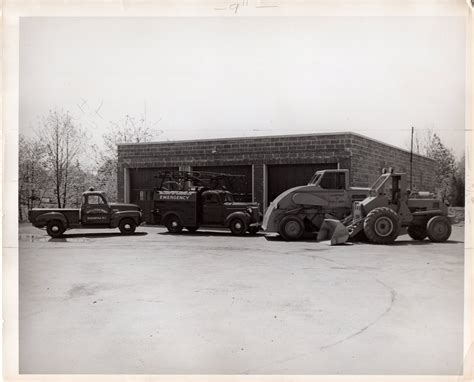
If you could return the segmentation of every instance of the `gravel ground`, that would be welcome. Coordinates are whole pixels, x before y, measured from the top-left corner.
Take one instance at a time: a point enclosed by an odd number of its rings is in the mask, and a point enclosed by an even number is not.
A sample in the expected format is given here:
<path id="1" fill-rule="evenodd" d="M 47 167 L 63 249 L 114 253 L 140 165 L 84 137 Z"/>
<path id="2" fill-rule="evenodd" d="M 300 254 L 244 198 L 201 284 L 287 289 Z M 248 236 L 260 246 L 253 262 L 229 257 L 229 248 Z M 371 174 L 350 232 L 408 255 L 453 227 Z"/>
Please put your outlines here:
<path id="1" fill-rule="evenodd" d="M 20 373 L 227 374 L 459 374 L 462 369 L 464 235 L 462 227 L 454 227 L 450 241 L 444 243 L 414 242 L 405 234 L 392 246 L 358 244 L 333 247 L 310 241 L 291 243 L 261 234 L 255 236 L 235 237 L 225 232 L 201 232 L 172 235 L 157 227 L 140 227 L 134 236 L 120 236 L 116 230 L 70 231 L 62 239 L 50 239 L 43 231 L 21 223 L 19 263 L 20 295 Z"/>

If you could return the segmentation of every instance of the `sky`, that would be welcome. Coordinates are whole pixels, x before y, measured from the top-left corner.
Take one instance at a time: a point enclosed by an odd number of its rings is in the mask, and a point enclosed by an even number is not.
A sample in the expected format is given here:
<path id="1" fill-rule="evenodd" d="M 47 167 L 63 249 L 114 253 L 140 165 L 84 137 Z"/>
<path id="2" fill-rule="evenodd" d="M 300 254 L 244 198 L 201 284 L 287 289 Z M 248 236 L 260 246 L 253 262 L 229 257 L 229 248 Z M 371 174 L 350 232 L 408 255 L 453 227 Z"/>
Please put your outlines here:
<path id="1" fill-rule="evenodd" d="M 113 18 L 21 18 L 20 23 L 20 133 L 32 137 L 40 119 L 52 109 L 68 110 L 89 135 L 91 143 L 102 145 L 102 136 L 114 121 L 122 120 L 127 114 L 136 117 L 146 113 L 146 120 L 158 130 L 155 140 L 173 140 L 351 131 L 404 148 L 409 147 L 411 125 L 419 132 L 431 129 L 440 135 L 442 141 L 460 156 L 464 149 L 466 48 L 465 21 L 462 17 L 311 17 Z"/>

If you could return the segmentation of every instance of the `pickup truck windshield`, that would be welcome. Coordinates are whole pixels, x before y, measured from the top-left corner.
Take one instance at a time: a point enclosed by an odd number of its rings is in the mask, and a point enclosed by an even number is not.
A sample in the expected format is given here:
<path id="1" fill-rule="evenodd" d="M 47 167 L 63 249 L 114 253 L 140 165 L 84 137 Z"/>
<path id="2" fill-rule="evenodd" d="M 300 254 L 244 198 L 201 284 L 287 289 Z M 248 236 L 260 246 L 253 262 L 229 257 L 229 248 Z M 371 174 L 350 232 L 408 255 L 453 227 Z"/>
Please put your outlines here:
<path id="1" fill-rule="evenodd" d="M 83 204 L 96 205 L 101 205 L 105 204 L 105 202 L 101 195 L 95 194 L 91 195 L 85 195 L 83 199 Z"/>

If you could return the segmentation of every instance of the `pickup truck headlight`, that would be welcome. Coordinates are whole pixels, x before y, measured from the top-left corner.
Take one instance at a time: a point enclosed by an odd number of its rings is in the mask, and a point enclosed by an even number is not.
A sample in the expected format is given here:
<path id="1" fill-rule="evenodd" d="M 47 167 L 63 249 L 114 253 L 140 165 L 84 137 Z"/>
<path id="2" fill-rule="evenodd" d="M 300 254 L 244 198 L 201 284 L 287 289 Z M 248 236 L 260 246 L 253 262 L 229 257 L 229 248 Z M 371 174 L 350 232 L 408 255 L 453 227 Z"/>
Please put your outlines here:
<path id="1" fill-rule="evenodd" d="M 249 207 L 245 210 L 250 214 L 252 214 L 252 209 L 253 208 Z"/>

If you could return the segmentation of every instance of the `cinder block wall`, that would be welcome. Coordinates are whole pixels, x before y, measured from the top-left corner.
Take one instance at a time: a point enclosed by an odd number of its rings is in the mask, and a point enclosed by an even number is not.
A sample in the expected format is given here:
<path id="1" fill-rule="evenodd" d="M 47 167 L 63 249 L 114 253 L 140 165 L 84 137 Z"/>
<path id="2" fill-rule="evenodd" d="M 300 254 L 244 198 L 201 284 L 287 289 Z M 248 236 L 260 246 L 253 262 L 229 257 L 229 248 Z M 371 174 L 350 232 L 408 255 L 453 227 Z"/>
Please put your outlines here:
<path id="1" fill-rule="evenodd" d="M 118 145 L 119 170 L 118 177 L 118 194 L 119 200 L 123 200 L 123 184 L 124 168 L 188 166 L 250 165 L 254 165 L 254 172 L 255 176 L 254 185 L 255 201 L 263 203 L 263 164 L 335 163 L 339 163 L 341 168 L 350 168 L 350 155 L 349 146 L 351 138 L 351 134 L 345 133 L 343 134 L 325 134 L 261 137 L 221 139 L 187 141 L 122 144 Z"/>
<path id="2" fill-rule="evenodd" d="M 409 172 L 409 152 L 373 140 L 353 133 L 338 133 L 336 134 L 322 134 L 221 139 L 167 142 L 156 142 L 118 145 L 119 170 L 118 175 L 118 196 L 121 201 L 124 197 L 124 168 L 165 167 L 207 166 L 234 165 L 254 165 L 254 200 L 263 204 L 264 194 L 264 165 L 311 163 L 339 163 L 340 168 L 350 169 L 351 184 L 355 186 L 367 187 L 380 175 L 382 168 L 391 166 L 400 171 Z M 418 190 L 434 191 L 435 164 L 433 160 L 414 154 L 413 170 L 414 184 Z"/>
<path id="3" fill-rule="evenodd" d="M 387 168 L 392 167 L 396 171 L 407 173 L 408 187 L 410 178 L 410 153 L 404 150 L 354 134 L 352 134 L 350 143 L 352 163 L 351 171 L 353 186 L 365 187 L 372 184 L 380 174 L 383 168 Z M 436 162 L 433 160 L 419 155 L 413 154 L 413 180 L 414 190 L 435 192 L 435 184 Z"/>

